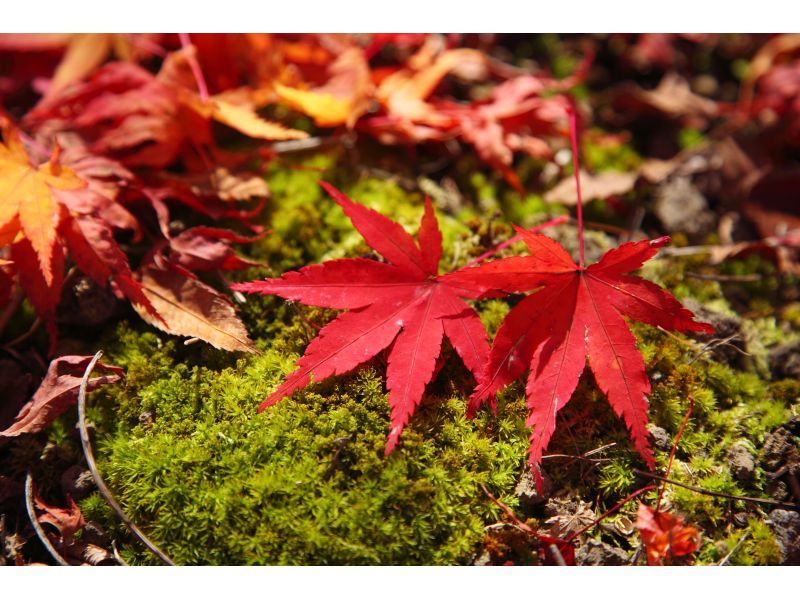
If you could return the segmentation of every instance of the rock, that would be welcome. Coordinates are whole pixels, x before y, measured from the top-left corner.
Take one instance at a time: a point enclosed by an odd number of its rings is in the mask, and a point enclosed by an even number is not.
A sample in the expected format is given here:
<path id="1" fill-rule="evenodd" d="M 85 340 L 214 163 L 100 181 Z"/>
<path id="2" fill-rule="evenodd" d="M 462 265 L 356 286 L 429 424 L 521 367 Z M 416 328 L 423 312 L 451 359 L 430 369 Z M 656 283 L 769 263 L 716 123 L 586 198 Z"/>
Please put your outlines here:
<path id="1" fill-rule="evenodd" d="M 492 557 L 488 550 L 484 550 L 477 556 L 476 556 L 472 562 L 472 566 L 488 566 L 492 565 Z"/>
<path id="2" fill-rule="evenodd" d="M 123 303 L 115 297 L 110 289 L 99 286 L 87 276 L 79 275 L 63 290 L 61 301 L 58 310 L 58 321 L 64 324 L 92 328 L 101 326 L 120 313 Z"/>
<path id="3" fill-rule="evenodd" d="M 523 506 L 535 506 L 543 503 L 551 497 L 553 488 L 552 480 L 546 473 L 542 472 L 543 484 L 543 493 L 538 493 L 531 468 L 526 467 L 515 489 L 515 495 Z"/>
<path id="4" fill-rule="evenodd" d="M 767 521 L 775 535 L 783 557 L 781 564 L 786 565 L 800 565 L 800 513 L 781 509 L 776 509 L 771 512 Z"/>
<path id="5" fill-rule="evenodd" d="M 713 327 L 715 331 L 712 337 L 703 333 L 698 333 L 697 336 L 704 340 L 709 339 L 716 340 L 731 339 L 726 342 L 717 344 L 706 352 L 716 361 L 728 364 L 738 363 L 746 349 L 745 336 L 742 329 L 742 322 L 740 318 L 711 310 L 696 300 L 690 298 L 683 301 L 683 306 L 690 310 L 696 315 L 698 320 L 708 323 Z"/>
<path id="6" fill-rule="evenodd" d="M 768 362 L 772 375 L 776 378 L 789 378 L 800 379 L 800 341 L 794 341 L 796 342 L 780 344 L 769 351 L 768 356 Z"/>
<path id="7" fill-rule="evenodd" d="M 713 230 L 715 222 L 714 214 L 709 210 L 707 200 L 687 177 L 675 177 L 662 184 L 656 189 L 654 211 L 664 227 L 669 233 L 684 232 L 692 242 L 702 242 L 705 236 Z"/>
<path id="8" fill-rule="evenodd" d="M 90 471 L 79 465 L 73 465 L 64 472 L 61 477 L 61 484 L 63 492 L 70 495 L 76 500 L 84 498 L 93 492 L 96 487 L 95 483 Z"/>
<path id="9" fill-rule="evenodd" d="M 654 448 L 660 451 L 669 452 L 672 446 L 672 441 L 668 433 L 665 429 L 651 423 L 646 426 L 652 438 Z"/>
<path id="10" fill-rule="evenodd" d="M 740 481 L 748 481 L 753 478 L 755 467 L 755 459 L 743 445 L 734 445 L 729 452 L 729 468 L 734 478 Z"/>
<path id="11" fill-rule="evenodd" d="M 576 564 L 583 566 L 618 566 L 628 564 L 629 560 L 628 555 L 623 549 L 610 545 L 596 539 L 590 539 L 582 546 L 575 553 Z"/>

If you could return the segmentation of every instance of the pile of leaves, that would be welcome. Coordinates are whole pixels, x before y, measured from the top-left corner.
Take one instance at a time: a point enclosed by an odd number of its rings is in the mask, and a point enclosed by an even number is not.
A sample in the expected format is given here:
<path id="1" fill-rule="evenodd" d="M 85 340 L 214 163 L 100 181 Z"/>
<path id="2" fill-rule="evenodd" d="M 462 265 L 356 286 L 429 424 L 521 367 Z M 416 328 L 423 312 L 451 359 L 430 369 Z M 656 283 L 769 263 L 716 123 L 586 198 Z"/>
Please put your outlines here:
<path id="1" fill-rule="evenodd" d="M 527 372 L 529 463 L 538 492 L 544 492 L 542 458 L 588 363 L 597 387 L 623 422 L 645 467 L 656 468 L 647 419 L 651 384 L 630 320 L 709 341 L 716 332 L 660 286 L 634 274 L 676 235 L 681 243 L 707 244 L 711 265 L 759 254 L 784 278 L 799 274 L 800 220 L 791 189 L 800 177 L 800 42 L 797 36 L 588 36 L 572 38 L 407 34 L 356 35 L 12 34 L 0 38 L 0 330 L 9 364 L 1 374 L 18 380 L 0 412 L 0 441 L 41 433 L 74 405 L 86 358 L 69 350 L 74 327 L 101 328 L 135 311 L 150 327 L 227 351 L 258 353 L 234 302 L 245 303 L 242 292 L 275 295 L 307 305 L 344 311 L 318 330 L 293 370 L 261 404 L 262 410 L 308 386 L 384 356 L 390 414 L 386 456 L 401 446 L 401 435 L 442 367 L 446 339 L 475 380 L 465 414 L 472 419 L 485 404 L 497 412 L 497 395 Z M 252 282 L 236 271 L 277 266 L 245 255 L 271 234 L 268 169 L 290 168 L 289 155 L 342 146 L 372 174 L 412 159 L 411 183 L 430 191 L 415 239 L 398 223 L 323 182 L 325 190 L 376 254 L 330 260 Z M 466 202 L 456 190 L 464 168 L 481 170 L 525 208 L 527 193 L 576 216 L 577 252 L 540 232 L 564 222 L 552 219 L 535 232 L 518 226 L 515 237 L 498 246 L 489 234 L 461 267 L 443 268 L 444 242 L 433 204 L 452 213 Z M 641 506 L 638 524 L 650 563 L 662 562 L 674 527 L 687 538 L 681 557 L 697 549 L 697 533 L 669 514 Z M 620 244 L 586 263 L 584 210 L 620 235 Z M 72 502 L 63 527 L 39 496 L 35 498 L 44 520 L 59 528 L 63 554 L 84 524 Z M 491 343 L 480 313 L 485 300 L 513 302 Z M 106 375 L 90 379 L 90 389 L 119 381 L 122 371 L 105 364 Z M 522 240 L 531 254 L 508 256 L 508 246 Z M 650 146 L 636 148 L 646 159 L 624 154 L 633 138 Z M 102 305 L 68 312 L 92 294 Z M 735 59 L 750 66 L 738 75 L 724 69 Z M 688 64 L 705 64 L 707 74 L 692 77 Z M 558 549 L 569 553 L 570 542 L 556 537 Z M 634 200 L 646 197 L 649 211 Z M 379 146 L 379 158 L 365 157 Z"/>

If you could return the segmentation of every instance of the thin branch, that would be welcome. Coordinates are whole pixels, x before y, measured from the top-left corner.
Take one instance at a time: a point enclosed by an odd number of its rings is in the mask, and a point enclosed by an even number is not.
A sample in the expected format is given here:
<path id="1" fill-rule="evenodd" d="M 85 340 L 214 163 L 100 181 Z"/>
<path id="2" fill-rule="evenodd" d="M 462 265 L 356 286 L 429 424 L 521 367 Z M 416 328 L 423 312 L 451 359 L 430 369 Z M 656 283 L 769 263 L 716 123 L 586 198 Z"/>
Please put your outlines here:
<path id="1" fill-rule="evenodd" d="M 639 476 L 676 485 L 703 495 L 740 501 L 771 506 L 800 512 L 800 505 L 791 503 L 787 503 L 774 500 L 743 496 L 708 490 L 703 488 L 687 484 L 645 471 L 634 469 L 633 473 Z"/>
<path id="2" fill-rule="evenodd" d="M 547 549 L 550 553 L 556 565 L 561 566 L 568 566 L 564 559 L 563 555 L 560 550 L 556 544 L 548 544 Z"/>
<path id="3" fill-rule="evenodd" d="M 32 336 L 39 327 L 42 322 L 41 318 L 37 317 L 27 331 L 22 334 L 14 339 L 11 340 L 3 345 L 3 348 L 8 349 L 13 347 L 23 342 Z"/>
<path id="4" fill-rule="evenodd" d="M 39 522 L 35 512 L 35 508 L 33 498 L 33 480 L 31 472 L 29 470 L 26 475 L 25 490 L 25 496 L 27 513 L 31 523 L 37 535 L 41 542 L 59 566 L 70 566 L 68 562 L 62 557 L 51 543 L 44 530 Z"/>
<path id="5" fill-rule="evenodd" d="M 759 274 L 729 275 L 717 274 L 706 274 L 691 272 L 686 272 L 685 276 L 696 279 L 709 281 L 730 282 L 757 282 L 762 280 L 763 276 Z"/>
<path id="6" fill-rule="evenodd" d="M 125 513 L 104 482 L 97 468 L 95 459 L 92 450 L 86 423 L 86 394 L 89 377 L 97 362 L 102 355 L 102 351 L 98 351 L 87 366 L 79 389 L 78 402 L 78 414 L 81 442 L 85 458 L 90 471 L 99 490 L 107 502 L 132 533 L 158 558 L 167 565 L 174 566 L 174 562 L 155 545 L 133 522 Z"/>

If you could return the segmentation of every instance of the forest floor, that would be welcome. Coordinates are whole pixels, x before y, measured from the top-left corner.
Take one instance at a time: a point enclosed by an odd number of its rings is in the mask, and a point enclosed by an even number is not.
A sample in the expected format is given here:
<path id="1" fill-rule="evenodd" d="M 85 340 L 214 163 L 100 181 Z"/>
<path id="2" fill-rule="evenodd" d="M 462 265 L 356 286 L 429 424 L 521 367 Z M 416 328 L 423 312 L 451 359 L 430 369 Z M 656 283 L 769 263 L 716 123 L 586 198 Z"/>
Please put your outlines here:
<path id="1" fill-rule="evenodd" d="M 77 40 L 0 37 L 0 350 L 0 564 L 159 564 L 160 560 L 112 509 L 113 501 L 174 564 L 464 564 L 800 564 L 800 167 L 800 40 L 795 36 L 718 35 L 702 36 L 165 36 L 147 40 L 164 51 L 121 62 L 109 40 L 98 64 L 61 69 Z M 390 348 L 365 363 L 314 382 L 260 412 L 259 406 L 293 370 L 295 362 L 339 312 L 273 297 L 230 291 L 231 283 L 272 278 L 312 264 L 345 258 L 381 259 L 319 183 L 323 180 L 416 235 L 429 197 L 443 238 L 440 271 L 453 272 L 492 251 L 492 260 L 528 254 L 512 228 L 539 226 L 577 260 L 583 249 L 589 264 L 622 243 L 669 235 L 672 241 L 637 272 L 667 290 L 715 333 L 676 333 L 638 322 L 630 322 L 651 388 L 647 417 L 655 468 L 649 468 L 587 367 L 542 457 L 543 488 L 537 488 L 530 465 L 525 382 L 517 380 L 498 393 L 497 408 L 465 416 L 476 381 L 455 347 L 445 342 L 434 372 L 393 453 L 383 454 L 391 418 L 387 380 Z M 72 183 L 55 164 L 84 179 L 93 195 L 53 196 L 54 231 L 35 232 L 2 211 L 16 199 L 9 185 L 16 150 L 68 192 Z M 88 441 L 108 490 L 98 490 L 78 427 L 78 386 L 89 359 L 99 350 L 108 380 L 93 379 L 87 398 Z M 522 296 L 497 294 L 471 302 L 491 340 Z M 585 233 L 580 229 L 566 105 L 578 112 Z M 643 528 L 640 503 L 669 518 L 656 541 Z M 32 72 L 57 87 L 27 87 Z M 46 269 L 37 242 L 55 248 Z"/>

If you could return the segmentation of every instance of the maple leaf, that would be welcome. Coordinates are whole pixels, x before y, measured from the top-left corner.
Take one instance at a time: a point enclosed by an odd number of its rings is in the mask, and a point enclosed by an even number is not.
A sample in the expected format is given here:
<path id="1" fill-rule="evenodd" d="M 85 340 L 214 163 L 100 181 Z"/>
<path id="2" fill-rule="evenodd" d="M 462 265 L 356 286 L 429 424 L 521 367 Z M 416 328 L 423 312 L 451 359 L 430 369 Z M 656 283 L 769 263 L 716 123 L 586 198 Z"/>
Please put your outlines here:
<path id="1" fill-rule="evenodd" d="M 685 525 L 683 518 L 650 508 L 641 502 L 638 508 L 636 526 L 640 534 L 647 553 L 648 565 L 662 565 L 665 558 L 688 556 L 696 551 L 700 544 L 700 534 L 696 527 Z"/>
<path id="2" fill-rule="evenodd" d="M 617 414 L 626 422 L 637 450 L 651 467 L 654 463 L 646 427 L 650 386 L 642 356 L 636 349 L 635 339 L 623 317 L 627 317 L 669 330 L 714 332 L 710 325 L 693 321 L 693 314 L 665 291 L 653 283 L 626 273 L 637 269 L 669 241 L 668 237 L 624 244 L 607 252 L 598 262 L 587 267 L 578 266 L 563 248 L 550 238 L 517 229 L 532 255 L 493 262 L 454 275 L 460 283 L 483 277 L 502 290 L 513 292 L 541 288 L 537 292 L 526 297 L 507 315 L 496 336 L 484 378 L 472 395 L 468 410 L 471 416 L 487 400 L 494 406 L 494 394 L 530 368 L 526 389 L 530 413 L 526 424 L 532 428 L 530 458 L 538 486 L 542 483 L 539 462 L 555 428 L 557 412 L 566 405 L 577 385 L 587 359 L 597 382 Z"/>
<path id="3" fill-rule="evenodd" d="M 454 283 L 452 274 L 439 274 L 442 238 L 430 200 L 426 204 L 417 237 L 419 244 L 399 224 L 368 208 L 352 201 L 327 183 L 321 184 L 342 209 L 369 245 L 384 257 L 388 263 L 359 258 L 342 259 L 304 267 L 279 278 L 233 285 L 234 290 L 278 296 L 310 305 L 347 310 L 322 329 L 296 364 L 298 368 L 260 405 L 262 410 L 310 383 L 350 371 L 391 345 L 388 357 L 387 380 L 391 410 L 391 428 L 386 447 L 387 455 L 395 448 L 401 433 L 422 398 L 425 387 L 432 378 L 443 340 L 447 336 L 466 366 L 479 381 L 488 348 L 485 330 L 476 313 L 463 299 L 476 299 L 487 290 L 483 282 Z"/>
<path id="4" fill-rule="evenodd" d="M 51 285 L 54 279 L 53 266 L 54 254 L 57 242 L 56 233 L 61 217 L 58 200 L 53 192 L 75 190 L 85 187 L 85 183 L 71 169 L 61 166 L 57 150 L 48 162 L 37 167 L 32 162 L 16 132 L 5 132 L 5 143 L 0 143 L 0 236 L 13 238 L 19 231 L 27 238 L 36 254 L 39 266 L 46 283 Z"/>
<path id="5" fill-rule="evenodd" d="M 319 127 L 330 127 L 345 124 L 351 128 L 358 117 L 369 109 L 369 100 L 372 90 L 369 67 L 363 51 L 357 48 L 348 48 L 329 67 L 330 78 L 324 85 L 308 90 L 294 88 L 275 82 L 275 91 L 281 99 L 291 106 L 313 117 Z"/>
<path id="6" fill-rule="evenodd" d="M 199 338 L 217 348 L 233 351 L 257 352 L 244 326 L 237 316 L 233 305 L 226 297 L 202 282 L 181 266 L 155 255 L 153 262 L 142 264 L 135 274 L 136 280 L 146 298 L 155 307 L 156 315 L 138 304 L 133 305 L 141 317 L 150 324 L 170 334 Z"/>
<path id="7" fill-rule="evenodd" d="M 6 429 L 0 432 L 0 437 L 13 437 L 22 434 L 40 432 L 72 405 L 76 403 L 79 389 L 85 369 L 92 358 L 91 356 L 62 356 L 51 361 L 44 379 L 31 400 L 25 404 L 13 423 Z M 105 384 L 115 383 L 121 379 L 123 370 L 117 366 L 98 364 L 98 368 L 108 374 L 88 379 L 87 390 L 91 391 Z"/>
<path id="8" fill-rule="evenodd" d="M 307 137 L 306 133 L 258 117 L 253 106 L 235 102 L 233 94 L 223 94 L 202 98 L 195 89 L 189 63 L 195 51 L 191 48 L 170 54 L 156 76 L 136 65 L 122 62 L 112 62 L 95 71 L 87 81 L 71 85 L 44 98 L 25 118 L 26 124 L 49 133 L 67 130 L 77 131 L 87 138 L 94 153 L 117 157 L 127 165 L 163 167 L 173 162 L 190 143 L 212 146 L 211 120 L 217 121 L 250 137 L 272 140 L 299 139 Z"/>

